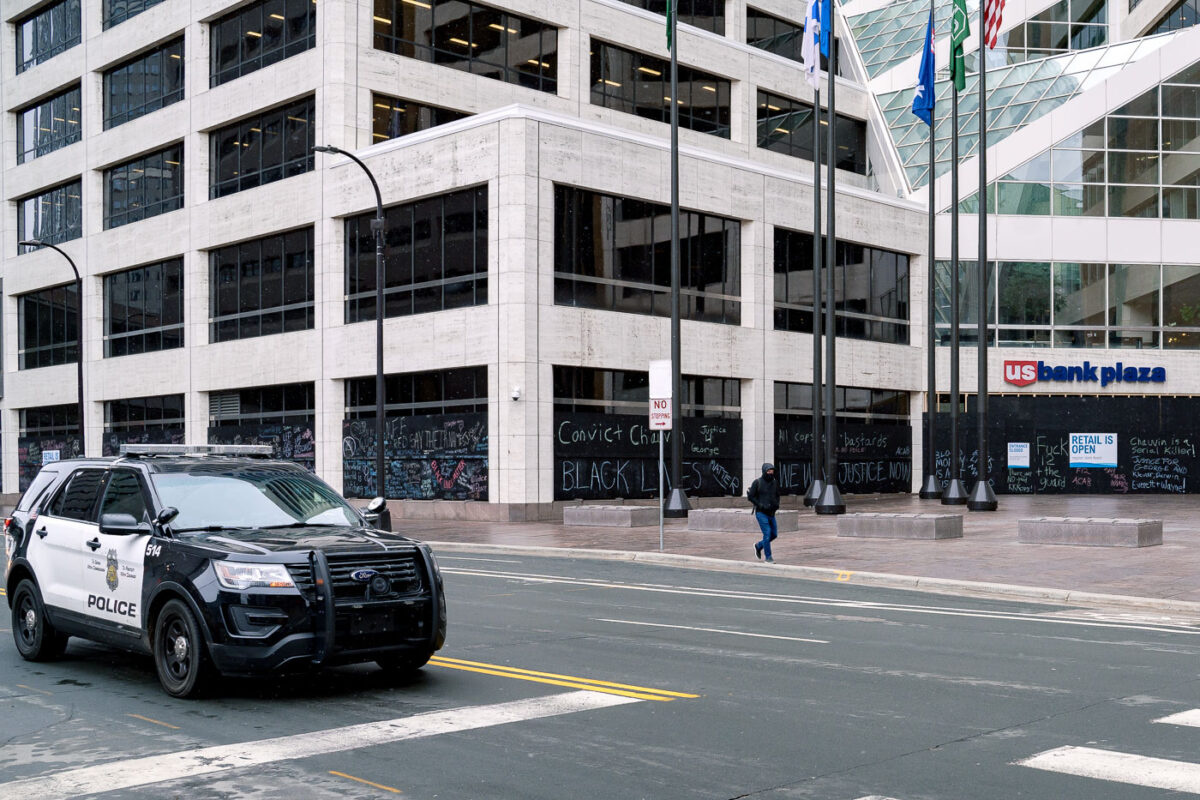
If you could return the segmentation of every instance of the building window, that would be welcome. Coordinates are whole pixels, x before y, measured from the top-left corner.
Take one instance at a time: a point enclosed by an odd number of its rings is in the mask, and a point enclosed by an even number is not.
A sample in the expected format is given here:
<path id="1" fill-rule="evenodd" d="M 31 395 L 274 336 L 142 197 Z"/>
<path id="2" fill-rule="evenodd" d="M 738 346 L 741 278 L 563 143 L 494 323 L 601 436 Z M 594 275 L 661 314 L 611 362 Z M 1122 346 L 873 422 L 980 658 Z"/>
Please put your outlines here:
<path id="1" fill-rule="evenodd" d="M 103 7 L 103 26 L 105 30 L 118 24 L 162 2 L 164 0 L 105 0 Z"/>
<path id="2" fill-rule="evenodd" d="M 557 87 L 557 29 L 549 24 L 464 0 L 428 0 L 424 2 L 409 0 L 374 0 L 374 48 L 554 94 Z"/>
<path id="3" fill-rule="evenodd" d="M 178 144 L 115 167 L 105 170 L 105 229 L 115 228 L 182 208 L 184 203 L 183 170 L 183 145 Z"/>
<path id="4" fill-rule="evenodd" d="M 19 340 L 18 344 L 19 368 L 23 370 L 74 362 L 78 361 L 78 292 L 75 282 L 66 285 L 44 289 L 18 297 L 18 320 Z"/>
<path id="5" fill-rule="evenodd" d="M 184 436 L 184 394 L 175 394 L 106 401 L 104 405 L 105 422 L 102 455 L 107 457 L 120 454 L 120 444 L 147 443 L 182 443 Z"/>
<path id="6" fill-rule="evenodd" d="M 17 164 L 23 163 L 79 141 L 81 137 L 80 87 L 78 83 L 72 88 L 16 112 L 17 120 Z"/>
<path id="7" fill-rule="evenodd" d="M 747 6 L 747 25 L 746 40 L 749 45 L 796 62 L 802 62 L 801 48 L 803 40 L 804 27 Z M 820 69 L 828 73 L 828 57 L 820 56 Z M 838 76 L 844 75 L 843 67 L 844 59 L 838 59 Z M 838 44 L 840 49 L 840 38 Z"/>
<path id="8" fill-rule="evenodd" d="M 159 351 L 182 347 L 184 342 L 183 317 L 183 270 L 181 258 L 109 274 L 104 277 L 105 341 L 105 358 Z"/>
<path id="9" fill-rule="evenodd" d="M 593 39 L 591 61 L 591 103 L 665 123 L 670 123 L 670 66 L 668 61 Z M 681 127 L 730 139 L 730 81 L 680 64 L 677 68 L 679 123 Z"/>
<path id="10" fill-rule="evenodd" d="M 758 91 L 758 147 L 813 161 L 812 105 L 781 96 Z M 838 114 L 836 129 L 836 167 L 862 175 L 867 175 L 867 127 L 865 122 Z M 820 146 L 823 161 L 827 152 L 827 108 L 822 121 Z"/>
<path id="11" fill-rule="evenodd" d="M 215 198 L 312 171 L 315 121 L 315 101 L 312 96 L 284 107 L 273 109 L 213 132 L 210 136 L 211 162 L 210 198 Z"/>
<path id="12" fill-rule="evenodd" d="M 909 342 L 909 314 L 908 301 L 909 255 L 838 240 L 836 250 L 835 291 L 837 299 L 835 317 L 837 336 L 900 344 Z M 774 329 L 811 333 L 813 318 L 812 291 L 813 286 L 812 263 L 813 235 L 776 227 L 774 236 L 775 310 Z M 822 271 L 823 280 L 829 280 L 829 271 Z"/>
<path id="13" fill-rule="evenodd" d="M 1160 18 L 1159 22 L 1145 36 L 1182 29 L 1196 25 L 1200 20 L 1200 3 L 1196 0 L 1179 0 L 1179 2 Z M 1141 0 L 1130 0 L 1129 10 L 1132 11 Z"/>
<path id="14" fill-rule="evenodd" d="M 641 371 L 609 370 L 584 367 L 553 366 L 554 409 L 557 413 L 623 414 L 645 415 L 649 397 L 649 373 Z M 681 375 L 681 414 L 686 417 L 741 419 L 740 381 L 736 379 Z"/>
<path id="15" fill-rule="evenodd" d="M 385 318 L 487 304 L 487 268 L 488 202 L 486 185 L 385 209 Z M 375 319 L 376 281 L 374 236 L 369 226 L 375 215 L 371 212 L 346 219 L 346 323 Z"/>
<path id="16" fill-rule="evenodd" d="M 391 139 L 469 117 L 472 114 L 376 93 L 373 96 L 373 140 L 377 142 Z"/>
<path id="17" fill-rule="evenodd" d="M 487 413 L 488 399 L 487 366 L 479 366 L 426 372 L 385 375 L 385 418 L 418 415 L 469 413 Z M 374 419 L 376 412 L 375 376 L 345 380 L 346 416 L 350 419 Z"/>
<path id="18" fill-rule="evenodd" d="M 182 37 L 161 47 L 138 56 L 104 73 L 104 99 L 105 107 L 104 128 L 108 129 L 142 116 L 183 99 L 184 93 L 184 41 Z"/>
<path id="19" fill-rule="evenodd" d="M 316 3 L 309 0 L 263 0 L 233 12 L 213 22 L 210 27 L 211 47 L 211 71 L 210 86 L 217 86 L 315 47 L 316 33 Z"/>
<path id="20" fill-rule="evenodd" d="M 18 241 L 35 239 L 48 243 L 57 244 L 82 237 L 81 180 L 75 180 L 18 201 Z M 29 252 L 25 247 L 18 252 Z"/>
<path id="21" fill-rule="evenodd" d="M 902 426 L 911 426 L 909 394 L 902 390 L 835 386 L 835 404 L 837 420 L 842 423 Z M 791 422 L 801 419 L 811 421 L 813 405 L 811 384 L 791 383 L 775 381 L 774 385 L 776 421 L 778 425 L 781 418 Z"/>
<path id="22" fill-rule="evenodd" d="M 211 309 L 210 341 L 217 342 L 312 329 L 314 325 L 314 235 L 311 227 L 216 249 L 210 253 Z"/>
<path id="23" fill-rule="evenodd" d="M 79 408 L 76 403 L 61 405 L 19 409 L 18 463 L 19 490 L 23 492 L 30 486 L 45 460 L 44 453 L 53 453 L 53 457 L 60 459 L 78 458 L 83 454 L 79 432 Z"/>
<path id="24" fill-rule="evenodd" d="M 1032 16 L 1007 31 L 1007 62 L 1038 59 L 1066 52 L 1093 48 L 1106 44 L 1108 40 L 1107 0 L 1060 0 L 1048 9 Z M 1156 30 L 1152 33 L 1165 32 Z"/>
<path id="25" fill-rule="evenodd" d="M 578 188 L 555 185 L 555 304 L 670 317 L 671 281 L 670 246 L 670 207 L 635 199 L 612 196 Z M 732 219 L 681 209 L 679 222 L 681 275 L 680 314 L 685 319 L 740 325 L 740 222 Z"/>
<path id="26" fill-rule="evenodd" d="M 686 24 L 721 35 L 725 34 L 725 0 L 652 0 L 622 0 L 628 4 L 659 14 L 665 15 L 668 6 L 675 5 L 679 23 Z"/>
<path id="27" fill-rule="evenodd" d="M 58 3 L 44 7 L 16 23 L 16 70 L 18 74 L 59 54 L 79 44 L 81 40 L 81 0 L 64 0 Z"/>
<path id="28" fill-rule="evenodd" d="M 209 393 L 209 444 L 265 444 L 274 447 L 274 456 L 298 463 L 311 471 L 315 470 L 315 395 L 313 382 L 259 387 L 250 387 L 232 391 Z"/>

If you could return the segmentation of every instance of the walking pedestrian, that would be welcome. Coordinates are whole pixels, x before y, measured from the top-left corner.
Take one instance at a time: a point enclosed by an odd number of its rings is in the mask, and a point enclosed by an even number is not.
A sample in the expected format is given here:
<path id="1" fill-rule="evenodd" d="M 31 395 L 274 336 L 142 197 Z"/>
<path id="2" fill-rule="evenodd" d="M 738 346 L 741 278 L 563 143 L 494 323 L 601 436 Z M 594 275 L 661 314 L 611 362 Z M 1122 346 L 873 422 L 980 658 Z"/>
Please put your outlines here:
<path id="1" fill-rule="evenodd" d="M 756 558 L 763 559 L 769 563 L 774 563 L 772 555 L 771 542 L 777 538 L 777 524 L 775 516 L 780 504 L 779 491 L 773 464 L 766 463 L 762 465 L 762 477 L 752 482 L 746 496 L 754 507 L 755 517 L 762 532 L 762 540 L 754 545 Z"/>

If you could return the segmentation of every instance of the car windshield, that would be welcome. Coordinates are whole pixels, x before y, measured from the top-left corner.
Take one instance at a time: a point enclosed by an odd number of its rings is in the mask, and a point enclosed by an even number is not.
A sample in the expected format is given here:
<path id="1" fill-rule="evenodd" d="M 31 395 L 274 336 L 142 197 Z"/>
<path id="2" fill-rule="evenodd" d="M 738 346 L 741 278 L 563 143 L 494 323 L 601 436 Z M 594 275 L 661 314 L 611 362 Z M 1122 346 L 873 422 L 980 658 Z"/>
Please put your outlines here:
<path id="1" fill-rule="evenodd" d="M 278 466 L 241 467 L 198 465 L 187 470 L 152 473 L 151 479 L 164 507 L 173 506 L 180 512 L 170 525 L 176 531 L 192 529 L 346 525 L 360 525 L 358 515 L 337 492 L 305 471 Z"/>

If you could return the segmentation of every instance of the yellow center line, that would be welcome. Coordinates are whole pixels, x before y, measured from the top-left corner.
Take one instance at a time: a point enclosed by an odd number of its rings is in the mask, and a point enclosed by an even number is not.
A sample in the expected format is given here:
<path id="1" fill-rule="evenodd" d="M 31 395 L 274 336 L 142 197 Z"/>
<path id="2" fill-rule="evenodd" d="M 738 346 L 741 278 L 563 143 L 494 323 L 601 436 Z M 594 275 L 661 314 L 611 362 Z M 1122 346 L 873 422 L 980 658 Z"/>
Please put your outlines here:
<path id="1" fill-rule="evenodd" d="M 126 715 L 128 716 L 176 730 L 181 729 L 177 726 L 147 717 L 138 714 L 130 713 Z"/>
<path id="2" fill-rule="evenodd" d="M 18 687 L 50 696 L 54 693 L 45 690 L 37 689 L 33 687 L 21 684 L 16 684 Z"/>
<path id="3" fill-rule="evenodd" d="M 372 787 L 396 794 L 403 794 L 400 790 L 384 785 L 360 778 L 344 773 L 336 771 L 329 771 L 329 774 L 344 778 L 364 784 L 368 785 Z"/>
<path id="4" fill-rule="evenodd" d="M 435 656 L 430 663 L 445 667 L 553 685 L 584 689 L 640 699 L 666 701 L 677 698 L 696 698 L 698 695 L 624 684 L 566 675 L 522 669 L 513 667 Z"/>

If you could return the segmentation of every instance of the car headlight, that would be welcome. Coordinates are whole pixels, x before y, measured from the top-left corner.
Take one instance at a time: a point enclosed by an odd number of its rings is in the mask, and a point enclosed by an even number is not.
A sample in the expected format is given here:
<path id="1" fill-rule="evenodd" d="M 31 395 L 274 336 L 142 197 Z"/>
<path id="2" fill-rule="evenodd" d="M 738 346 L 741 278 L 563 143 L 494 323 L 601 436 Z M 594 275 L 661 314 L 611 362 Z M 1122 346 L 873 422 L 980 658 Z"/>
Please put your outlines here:
<path id="1" fill-rule="evenodd" d="M 294 583 L 285 566 L 281 564 L 266 564 L 219 561 L 213 564 L 219 584 L 227 589 L 242 590 L 253 588 L 294 588 Z"/>

